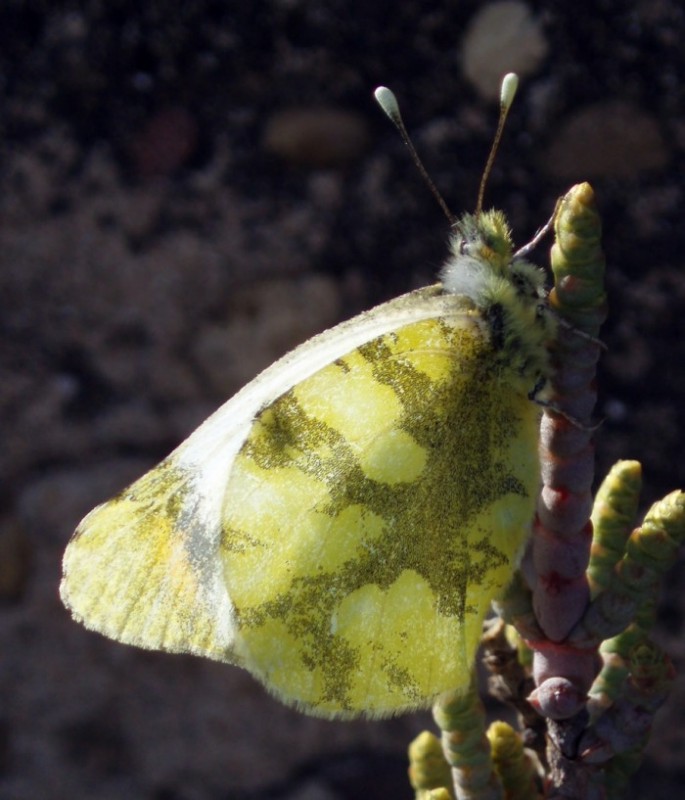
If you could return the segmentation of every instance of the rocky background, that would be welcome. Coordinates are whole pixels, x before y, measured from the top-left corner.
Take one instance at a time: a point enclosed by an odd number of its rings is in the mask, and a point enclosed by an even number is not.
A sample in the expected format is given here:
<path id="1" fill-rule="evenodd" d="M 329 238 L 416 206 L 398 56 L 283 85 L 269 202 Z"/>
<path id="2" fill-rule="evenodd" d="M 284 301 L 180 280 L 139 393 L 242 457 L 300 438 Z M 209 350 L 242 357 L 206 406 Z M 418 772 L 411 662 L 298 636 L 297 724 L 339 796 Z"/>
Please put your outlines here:
<path id="1" fill-rule="evenodd" d="M 591 180 L 604 218 L 611 316 L 602 333 L 609 348 L 600 371 L 599 475 L 617 458 L 639 458 L 645 471 L 644 505 L 685 484 L 685 293 L 683 204 L 685 147 L 685 10 L 676 0 L 511 4 L 275 0 L 166 2 L 5 0 L 0 6 L 0 414 L 0 796 L 9 800 L 147 798 L 157 800 L 410 798 L 404 753 L 411 736 L 431 723 L 427 713 L 382 722 L 334 723 L 306 718 L 276 703 L 242 671 L 188 657 L 142 652 L 109 642 L 74 625 L 57 598 L 61 552 L 82 514 L 157 462 L 231 393 L 279 355 L 312 334 L 372 304 L 433 280 L 446 251 L 447 226 L 393 130 L 371 99 L 372 88 L 383 82 L 393 87 L 427 167 L 453 211 L 472 210 L 498 111 L 492 93 L 504 71 L 519 70 L 522 84 L 486 195 L 486 204 L 504 208 L 522 245 L 551 214 L 556 197 L 576 181 Z M 678 797 L 685 777 L 684 678 L 657 719 L 646 762 L 632 785 L 632 797 Z M 685 675 L 683 627 L 685 565 L 671 572 L 656 635 Z"/>

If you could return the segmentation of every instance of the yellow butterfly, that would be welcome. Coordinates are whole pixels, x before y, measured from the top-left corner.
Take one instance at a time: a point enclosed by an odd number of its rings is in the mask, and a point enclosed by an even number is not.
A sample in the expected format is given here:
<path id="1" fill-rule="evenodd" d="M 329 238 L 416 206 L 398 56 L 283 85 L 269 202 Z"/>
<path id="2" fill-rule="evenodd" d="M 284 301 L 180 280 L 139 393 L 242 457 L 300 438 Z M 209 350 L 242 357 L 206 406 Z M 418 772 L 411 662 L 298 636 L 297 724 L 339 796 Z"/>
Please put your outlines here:
<path id="1" fill-rule="evenodd" d="M 385 716 L 428 706 L 441 691 L 467 686 L 485 613 L 510 580 L 527 537 L 539 483 L 537 448 L 539 405 L 549 371 L 546 346 L 553 332 L 553 319 L 545 310 L 544 273 L 515 251 L 502 213 L 478 211 L 455 222 L 450 256 L 438 284 L 399 297 L 318 335 L 273 364 L 218 410 L 169 457 L 112 500 L 94 509 L 81 523 L 65 551 L 61 598 L 79 622 L 112 638 L 141 647 L 198 654 L 246 668 L 280 699 L 309 713 L 325 717 Z"/>

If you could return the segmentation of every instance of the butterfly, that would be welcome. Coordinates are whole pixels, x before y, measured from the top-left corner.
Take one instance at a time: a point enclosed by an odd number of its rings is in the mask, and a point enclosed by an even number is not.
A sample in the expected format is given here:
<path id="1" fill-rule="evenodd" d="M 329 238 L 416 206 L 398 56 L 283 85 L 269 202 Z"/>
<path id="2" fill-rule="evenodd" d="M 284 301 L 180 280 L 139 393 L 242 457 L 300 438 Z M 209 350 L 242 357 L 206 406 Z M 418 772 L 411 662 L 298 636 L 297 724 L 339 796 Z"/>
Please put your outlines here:
<path id="1" fill-rule="evenodd" d="M 78 622 L 115 640 L 140 647 L 199 655 L 245 668 L 281 700 L 311 714 L 326 717 L 382 717 L 426 707 L 443 691 L 468 686 L 485 614 L 510 581 L 528 536 L 539 486 L 538 423 L 550 372 L 547 345 L 554 334 L 554 317 L 546 312 L 545 273 L 527 260 L 527 247 L 515 253 L 506 218 L 498 211 L 484 211 L 454 221 L 448 259 L 437 284 L 402 295 L 312 338 L 270 366 L 212 415 L 164 461 L 111 500 L 95 508 L 79 525 L 65 552 L 60 596 Z"/>

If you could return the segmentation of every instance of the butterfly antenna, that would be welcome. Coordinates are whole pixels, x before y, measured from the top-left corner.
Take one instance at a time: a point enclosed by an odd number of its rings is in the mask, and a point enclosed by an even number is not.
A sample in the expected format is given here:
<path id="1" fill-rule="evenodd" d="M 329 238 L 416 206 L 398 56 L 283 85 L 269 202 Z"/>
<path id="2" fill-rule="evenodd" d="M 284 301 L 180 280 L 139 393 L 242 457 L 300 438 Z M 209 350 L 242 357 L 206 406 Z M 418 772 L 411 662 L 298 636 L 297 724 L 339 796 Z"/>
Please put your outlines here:
<path id="1" fill-rule="evenodd" d="M 504 77 L 502 81 L 500 97 L 500 114 L 497 128 L 493 142 L 480 183 L 475 214 L 477 216 L 481 215 L 483 203 L 485 187 L 490 174 L 503 132 L 506 120 L 518 87 L 518 76 L 514 73 L 507 73 Z"/>
<path id="2" fill-rule="evenodd" d="M 437 201 L 451 225 L 455 222 L 455 218 L 449 209 L 445 201 L 426 170 L 409 136 L 401 116 L 397 99 L 393 92 L 386 87 L 380 86 L 374 92 L 374 96 L 381 108 L 395 126 L 409 151 L 414 162 L 425 182 Z"/>

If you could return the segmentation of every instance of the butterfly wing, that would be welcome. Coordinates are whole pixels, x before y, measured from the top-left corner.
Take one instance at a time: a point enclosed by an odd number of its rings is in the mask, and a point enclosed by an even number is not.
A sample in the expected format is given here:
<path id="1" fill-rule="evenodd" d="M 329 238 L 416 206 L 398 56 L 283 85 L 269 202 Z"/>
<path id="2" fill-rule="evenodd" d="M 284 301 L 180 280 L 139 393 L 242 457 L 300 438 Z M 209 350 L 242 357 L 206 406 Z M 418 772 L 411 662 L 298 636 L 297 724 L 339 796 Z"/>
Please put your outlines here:
<path id="1" fill-rule="evenodd" d="M 128 644 L 174 652 L 188 652 L 234 663 L 240 662 L 233 648 L 237 631 L 234 609 L 226 588 L 220 556 L 224 496 L 231 467 L 258 414 L 292 386 L 354 348 L 409 322 L 434 316 L 445 303 L 436 287 L 410 293 L 343 323 L 306 342 L 269 367 L 205 421 L 174 453 L 118 496 L 94 509 L 79 525 L 66 550 L 60 591 L 63 602 L 86 627 Z"/>
<path id="2" fill-rule="evenodd" d="M 322 716 L 386 715 L 427 705 L 440 691 L 467 684 L 483 617 L 490 602 L 508 582 L 532 516 L 537 479 L 535 443 L 537 410 L 495 364 L 489 326 L 460 298 L 430 288 L 396 299 L 316 337 L 270 367 L 211 417 L 164 462 L 115 499 L 94 510 L 80 525 L 65 554 L 62 598 L 79 620 L 110 637 L 143 647 L 197 653 L 246 667 L 281 699 Z"/>

